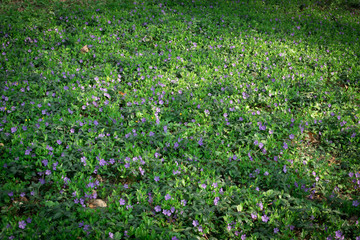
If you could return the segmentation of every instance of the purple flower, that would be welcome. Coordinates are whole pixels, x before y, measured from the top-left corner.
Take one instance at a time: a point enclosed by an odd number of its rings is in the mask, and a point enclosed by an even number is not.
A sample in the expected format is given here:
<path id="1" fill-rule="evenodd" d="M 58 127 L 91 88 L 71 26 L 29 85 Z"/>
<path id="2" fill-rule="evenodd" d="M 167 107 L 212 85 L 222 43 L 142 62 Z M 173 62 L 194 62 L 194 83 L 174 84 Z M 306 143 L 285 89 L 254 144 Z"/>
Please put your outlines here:
<path id="1" fill-rule="evenodd" d="M 73 114 L 73 111 L 69 108 L 68 107 L 68 112 L 71 114 Z"/>
<path id="2" fill-rule="evenodd" d="M 11 129 L 11 133 L 15 133 L 17 130 L 17 128 L 16 127 L 12 127 Z"/>
<path id="3" fill-rule="evenodd" d="M 166 135 L 167 131 L 167 126 L 165 126 L 163 128 Z"/>
<path id="4" fill-rule="evenodd" d="M 41 161 L 42 163 L 42 165 L 43 163 L 45 167 L 48 165 L 49 161 L 45 159 Z"/>
<path id="5" fill-rule="evenodd" d="M 119 201 L 120 205 L 125 205 L 125 200 L 121 198 L 120 199 Z"/>
<path id="6" fill-rule="evenodd" d="M 284 165 L 283 168 L 283 172 L 286 173 L 287 172 L 286 165 Z"/>
<path id="7" fill-rule="evenodd" d="M 114 235 L 114 234 L 110 232 L 109 231 L 109 236 L 112 240 Z"/>
<path id="8" fill-rule="evenodd" d="M 205 184 L 203 184 L 200 186 L 204 189 L 206 189 L 207 185 Z"/>
<path id="9" fill-rule="evenodd" d="M 279 229 L 278 228 L 274 228 L 274 232 L 275 234 L 279 232 Z"/>
<path id="10" fill-rule="evenodd" d="M 198 143 L 201 147 L 203 144 L 203 139 L 201 137 L 200 140 L 199 139 Z"/>
<path id="11" fill-rule="evenodd" d="M 200 223 L 196 220 L 192 220 L 194 221 L 192 223 L 194 227 L 198 226 L 199 224 Z"/>
<path id="12" fill-rule="evenodd" d="M 251 216 L 253 220 L 256 220 L 257 218 L 257 213 L 255 212 L 250 214 L 252 215 Z"/>
<path id="13" fill-rule="evenodd" d="M 57 142 L 59 145 L 63 142 L 61 140 L 57 140 Z"/>
<path id="14" fill-rule="evenodd" d="M 344 239 L 344 236 L 342 236 L 342 232 L 339 230 L 335 232 L 335 237 L 338 239 Z"/>
<path id="15" fill-rule="evenodd" d="M 158 205 L 154 208 L 156 212 L 160 212 L 161 211 L 161 207 Z"/>
<path id="16" fill-rule="evenodd" d="M 166 216 L 171 216 L 171 212 L 168 210 L 163 209 L 163 214 Z"/>
<path id="17" fill-rule="evenodd" d="M 157 183 L 158 182 L 160 178 L 158 177 L 160 176 L 155 176 L 154 179 Z"/>
<path id="18" fill-rule="evenodd" d="M 288 149 L 288 146 L 284 141 L 283 146 L 283 147 L 285 150 Z"/>
<path id="19" fill-rule="evenodd" d="M 103 166 L 107 164 L 107 163 L 104 159 L 100 159 L 99 164 L 101 166 Z"/>
<path id="20" fill-rule="evenodd" d="M 262 217 L 262 221 L 266 223 L 267 221 L 268 223 L 269 217 L 267 215 L 263 215 Z"/>
<path id="21" fill-rule="evenodd" d="M 26 225 L 25 221 L 20 221 L 19 223 L 18 221 L 19 227 L 19 228 L 24 229 L 25 229 L 25 228 L 27 224 Z"/>
<path id="22" fill-rule="evenodd" d="M 217 205 L 220 198 L 219 197 L 215 197 L 214 201 L 214 205 Z"/>
<path id="23" fill-rule="evenodd" d="M 354 200 L 352 204 L 352 206 L 356 207 L 359 206 L 359 202 L 356 200 Z"/>
<path id="24" fill-rule="evenodd" d="M 165 200 L 170 200 L 171 199 L 171 195 L 167 194 L 165 197 Z"/>
<path id="25" fill-rule="evenodd" d="M 294 135 L 292 134 L 290 134 L 289 137 L 290 139 L 294 139 Z"/>

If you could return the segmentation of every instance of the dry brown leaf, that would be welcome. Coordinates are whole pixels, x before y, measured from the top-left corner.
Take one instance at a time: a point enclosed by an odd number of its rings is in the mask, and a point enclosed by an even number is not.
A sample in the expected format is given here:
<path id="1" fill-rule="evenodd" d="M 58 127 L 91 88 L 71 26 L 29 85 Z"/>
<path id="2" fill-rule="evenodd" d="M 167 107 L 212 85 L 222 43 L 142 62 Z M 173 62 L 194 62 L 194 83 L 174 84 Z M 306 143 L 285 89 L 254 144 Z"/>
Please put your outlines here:
<path id="1" fill-rule="evenodd" d="M 97 173 L 96 178 L 97 180 L 102 183 L 103 181 L 102 177 L 98 174 Z"/>
<path id="2" fill-rule="evenodd" d="M 119 93 L 119 95 L 120 93 L 123 97 L 126 93 L 121 92 L 120 90 Z"/>
<path id="3" fill-rule="evenodd" d="M 100 207 L 107 207 L 107 206 L 106 202 L 100 199 L 96 199 L 89 201 L 89 206 L 92 210 L 93 209 Z"/>
<path id="4" fill-rule="evenodd" d="M 0 143 L 0 147 L 4 147 L 4 144 L 2 143 Z"/>
<path id="5" fill-rule="evenodd" d="M 305 137 L 306 142 L 307 141 L 311 141 L 309 142 L 314 143 L 320 142 L 318 140 L 318 137 L 315 133 L 311 132 L 307 132 L 307 135 L 309 136 Z"/>
<path id="6" fill-rule="evenodd" d="M 28 202 L 28 199 L 25 197 L 20 197 L 20 201 L 24 202 Z"/>
<path id="7" fill-rule="evenodd" d="M 86 44 L 83 48 L 82 47 L 80 51 L 83 53 L 85 53 L 89 52 L 89 49 L 87 45 Z"/>
<path id="8" fill-rule="evenodd" d="M 358 217 L 354 215 L 355 216 L 351 216 L 349 220 L 349 221 L 351 224 L 355 224 L 358 219 Z"/>

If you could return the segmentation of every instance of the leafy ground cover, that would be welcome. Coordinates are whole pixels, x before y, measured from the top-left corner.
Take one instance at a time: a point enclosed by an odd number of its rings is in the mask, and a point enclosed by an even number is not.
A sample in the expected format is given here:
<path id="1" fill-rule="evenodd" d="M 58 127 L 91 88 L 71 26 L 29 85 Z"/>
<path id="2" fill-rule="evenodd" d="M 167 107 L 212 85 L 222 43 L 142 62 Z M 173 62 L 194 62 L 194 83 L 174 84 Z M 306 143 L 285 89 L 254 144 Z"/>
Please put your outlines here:
<path id="1" fill-rule="evenodd" d="M 360 143 L 360 80 L 359 9 L 354 1 L 341 6 L 312 1 L 223 1 L 156 1 L 106 1 L 100 2 L 68 1 L 10 2 L 2 7 L 0 31 L 0 87 L 1 95 L 0 118 L 0 171 L 1 239 L 360 239 Z"/>

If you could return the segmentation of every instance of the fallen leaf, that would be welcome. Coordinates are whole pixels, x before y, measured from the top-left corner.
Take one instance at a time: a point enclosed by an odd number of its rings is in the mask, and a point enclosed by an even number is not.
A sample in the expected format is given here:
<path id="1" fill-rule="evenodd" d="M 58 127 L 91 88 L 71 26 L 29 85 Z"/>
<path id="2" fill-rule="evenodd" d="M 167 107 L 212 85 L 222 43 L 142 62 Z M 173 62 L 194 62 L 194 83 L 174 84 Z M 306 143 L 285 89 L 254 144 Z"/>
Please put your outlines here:
<path id="1" fill-rule="evenodd" d="M 127 93 L 124 93 L 120 91 L 119 90 L 119 94 L 123 95 L 123 96 Z"/>
<path id="2" fill-rule="evenodd" d="M 20 197 L 20 201 L 23 202 L 28 202 L 28 199 L 25 197 Z"/>
<path id="3" fill-rule="evenodd" d="M 96 175 L 96 179 L 102 183 L 103 181 L 102 177 L 98 174 Z"/>
<path id="4" fill-rule="evenodd" d="M 85 53 L 89 52 L 89 49 L 87 45 L 86 44 L 83 48 L 82 47 L 80 51 L 83 53 Z"/>
<path id="5" fill-rule="evenodd" d="M 307 132 L 307 135 L 309 136 L 305 137 L 306 142 L 307 141 L 311 141 L 309 142 L 314 143 L 320 142 L 318 140 L 318 137 L 315 133 L 311 132 Z"/>
<path id="6" fill-rule="evenodd" d="M 107 206 L 106 202 L 100 199 L 97 199 L 89 201 L 89 207 L 93 209 L 100 207 L 107 207 Z"/>

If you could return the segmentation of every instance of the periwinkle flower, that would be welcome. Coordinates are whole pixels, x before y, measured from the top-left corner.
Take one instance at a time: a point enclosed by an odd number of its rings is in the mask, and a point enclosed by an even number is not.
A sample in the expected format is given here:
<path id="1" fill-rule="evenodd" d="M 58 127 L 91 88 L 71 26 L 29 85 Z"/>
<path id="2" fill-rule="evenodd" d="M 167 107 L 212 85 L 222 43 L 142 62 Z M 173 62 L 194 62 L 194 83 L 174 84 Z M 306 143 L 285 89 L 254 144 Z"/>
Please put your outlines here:
<path id="1" fill-rule="evenodd" d="M 22 221 L 20 221 L 18 222 L 19 228 L 24 229 L 25 229 L 26 225 L 27 225 L 23 219 Z"/>
<path id="2" fill-rule="evenodd" d="M 168 193 L 165 197 L 165 199 L 166 201 L 171 199 L 171 195 L 169 194 Z"/>
<path id="3" fill-rule="evenodd" d="M 42 160 L 43 165 L 46 166 L 48 165 L 48 160 L 44 159 L 45 160 Z"/>
<path id="4" fill-rule="evenodd" d="M 221 199 L 219 197 L 215 197 L 214 201 L 214 205 L 217 205 L 219 200 Z"/>
<path id="5" fill-rule="evenodd" d="M 344 236 L 342 235 L 343 233 L 339 230 L 335 232 L 335 235 L 336 239 L 342 239 L 340 240 L 344 239 Z"/>
<path id="6" fill-rule="evenodd" d="M 156 212 L 160 212 L 161 211 L 161 207 L 158 205 L 154 208 Z"/>
<path id="7" fill-rule="evenodd" d="M 201 147 L 203 144 L 203 139 L 201 137 L 200 140 L 199 139 L 198 143 Z"/>
<path id="8" fill-rule="evenodd" d="M 15 133 L 17 131 L 17 127 L 12 127 L 11 129 L 11 133 Z"/>

